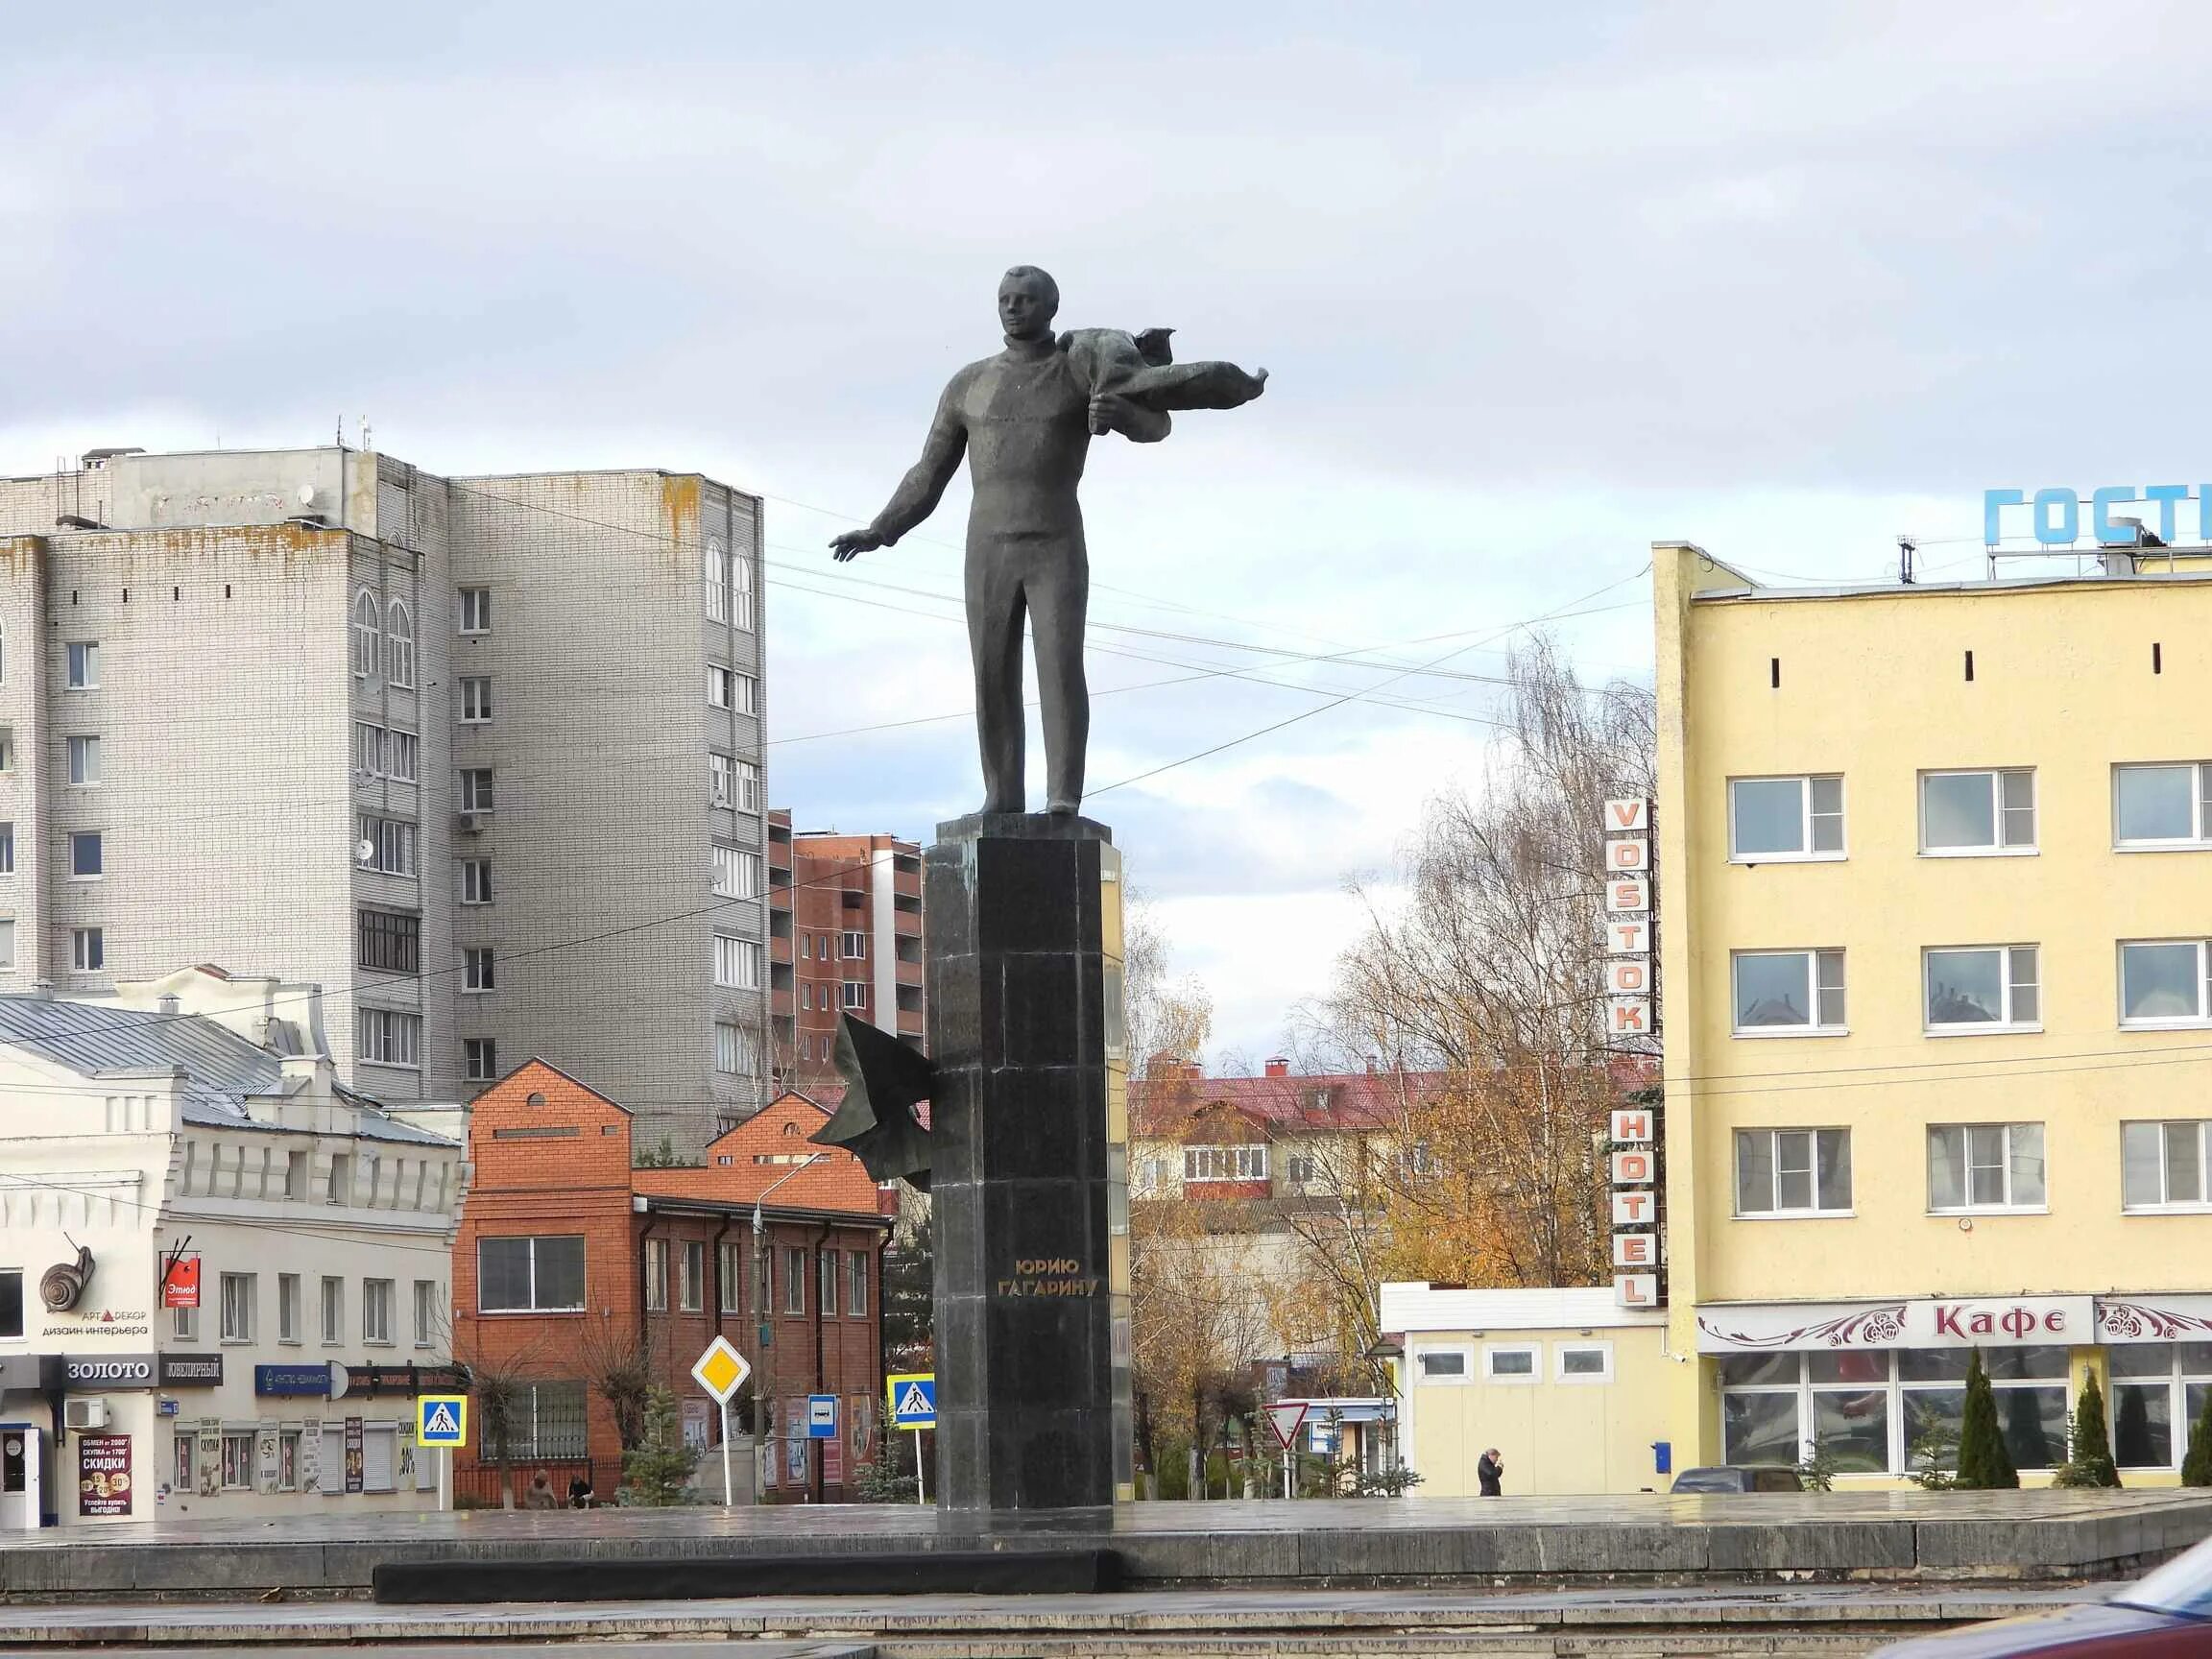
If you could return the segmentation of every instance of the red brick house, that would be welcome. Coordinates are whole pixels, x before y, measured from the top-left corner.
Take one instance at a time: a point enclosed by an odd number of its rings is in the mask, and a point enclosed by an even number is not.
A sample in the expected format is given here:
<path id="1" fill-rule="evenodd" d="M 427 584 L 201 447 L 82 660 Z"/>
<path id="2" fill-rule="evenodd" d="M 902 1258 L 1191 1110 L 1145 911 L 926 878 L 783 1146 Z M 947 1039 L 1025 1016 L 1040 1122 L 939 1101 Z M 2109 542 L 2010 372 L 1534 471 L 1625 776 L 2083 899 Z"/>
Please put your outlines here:
<path id="1" fill-rule="evenodd" d="M 828 1115 L 805 1095 L 787 1094 L 709 1144 L 699 1167 L 636 1168 L 631 1116 L 619 1103 L 535 1059 L 475 1097 L 469 1135 L 472 1173 L 453 1259 L 456 1357 L 521 1385 L 508 1451 L 517 1489 L 542 1466 L 563 1494 L 580 1472 L 606 1502 L 620 1484 L 621 1442 L 614 1411 L 593 1380 L 620 1360 L 642 1355 L 654 1379 L 677 1394 L 687 1437 L 709 1450 L 720 1443 L 719 1413 L 688 1372 L 714 1334 L 726 1335 L 756 1368 L 734 1426 L 751 1418 L 763 1445 L 763 1496 L 770 1501 L 843 1501 L 858 1459 L 873 1447 L 881 1398 L 879 1262 L 891 1223 L 858 1160 L 806 1141 Z M 500 1476 L 474 1426 L 470 1449 L 456 1460 L 456 1492 L 495 1503 Z M 837 1396 L 840 1432 L 830 1440 L 805 1439 L 807 1395 Z"/>

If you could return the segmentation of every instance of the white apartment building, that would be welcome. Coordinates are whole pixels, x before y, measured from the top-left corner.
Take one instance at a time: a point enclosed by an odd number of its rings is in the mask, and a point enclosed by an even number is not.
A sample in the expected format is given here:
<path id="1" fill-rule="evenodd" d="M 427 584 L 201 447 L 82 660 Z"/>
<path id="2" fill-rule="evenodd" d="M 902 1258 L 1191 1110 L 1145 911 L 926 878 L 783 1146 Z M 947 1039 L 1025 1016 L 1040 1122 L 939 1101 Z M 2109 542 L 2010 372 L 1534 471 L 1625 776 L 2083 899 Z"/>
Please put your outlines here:
<path id="1" fill-rule="evenodd" d="M 201 958 L 250 963 L 325 989 L 331 1053 L 342 1080 L 382 1100 L 460 1098 L 534 1054 L 622 1093 L 652 1136 L 693 1149 L 762 1103 L 765 1023 L 760 502 L 703 477 L 644 470 L 444 479 L 377 454 L 332 447 L 272 452 L 93 453 L 77 472 L 0 481 L 0 994 L 47 981 L 79 996 Z"/>
<path id="2" fill-rule="evenodd" d="M 413 1396 L 449 1382 L 450 1258 L 465 1186 L 465 1107 L 384 1108 L 342 1087 L 327 1050 L 316 987 L 199 967 L 81 999 L 0 993 L 0 1530 L 185 1516 L 233 1518 L 436 1506 L 437 1466 L 413 1442 Z"/>

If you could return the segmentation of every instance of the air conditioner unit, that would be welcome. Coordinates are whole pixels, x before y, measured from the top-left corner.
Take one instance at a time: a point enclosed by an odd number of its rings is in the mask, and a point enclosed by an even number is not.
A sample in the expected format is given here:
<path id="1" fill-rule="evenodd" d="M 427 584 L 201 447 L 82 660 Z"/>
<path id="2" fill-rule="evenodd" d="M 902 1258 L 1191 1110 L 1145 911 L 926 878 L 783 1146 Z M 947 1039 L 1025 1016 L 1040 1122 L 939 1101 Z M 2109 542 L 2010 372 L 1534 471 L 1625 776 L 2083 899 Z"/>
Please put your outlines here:
<path id="1" fill-rule="evenodd" d="M 483 827 L 484 814 L 474 811 L 461 811 L 456 814 L 456 827 L 461 832 L 473 834 L 480 832 Z"/>
<path id="2" fill-rule="evenodd" d="M 104 1397 L 71 1397 L 63 1402 L 64 1426 L 67 1430 L 79 1431 L 104 1430 L 108 1424 L 108 1403 Z"/>

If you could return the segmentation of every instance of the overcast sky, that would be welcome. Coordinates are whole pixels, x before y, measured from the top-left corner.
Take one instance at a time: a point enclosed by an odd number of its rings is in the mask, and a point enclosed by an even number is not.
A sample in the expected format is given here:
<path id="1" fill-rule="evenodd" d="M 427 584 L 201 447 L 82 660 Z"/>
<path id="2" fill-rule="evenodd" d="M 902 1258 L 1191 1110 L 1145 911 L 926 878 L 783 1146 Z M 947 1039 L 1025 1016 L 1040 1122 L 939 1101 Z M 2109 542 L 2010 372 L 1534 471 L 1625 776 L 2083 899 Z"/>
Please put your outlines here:
<path id="1" fill-rule="evenodd" d="M 903 544 L 834 568 L 821 543 L 881 506 L 951 370 L 997 348 L 992 293 L 1007 263 L 1045 264 L 1063 285 L 1062 325 L 1176 326 L 1179 352 L 1267 367 L 1268 395 L 1239 412 L 1182 416 L 1166 445 L 1096 445 L 1086 488 L 1094 584 L 1093 803 L 1219 1008 L 1218 1046 L 1263 1057 L 1358 922 L 1342 878 L 1386 866 L 1431 792 L 1483 767 L 1490 684 L 1295 660 L 1345 652 L 1493 677 L 1519 623 L 1546 616 L 1591 676 L 1649 674 L 1648 542 L 1681 537 L 1764 572 L 1880 580 L 1901 530 L 1924 537 L 1928 563 L 1977 565 L 1982 489 L 2200 479 L 2212 468 L 2201 426 L 2212 10 L 2190 4 L 1262 4 L 1088 7 L 383 4 L 362 8 L 109 2 L 97 10 L 14 9 L 0 56 L 0 472 L 37 472 L 93 444 L 257 446 L 324 443 L 367 416 L 377 446 L 438 472 L 630 465 L 701 470 L 769 497 L 770 792 L 806 827 L 927 834 L 980 795 L 964 718 L 825 737 L 968 706 L 956 591 L 965 484 Z M 1312 717 L 1120 788 L 1105 787 L 1317 708 Z"/>

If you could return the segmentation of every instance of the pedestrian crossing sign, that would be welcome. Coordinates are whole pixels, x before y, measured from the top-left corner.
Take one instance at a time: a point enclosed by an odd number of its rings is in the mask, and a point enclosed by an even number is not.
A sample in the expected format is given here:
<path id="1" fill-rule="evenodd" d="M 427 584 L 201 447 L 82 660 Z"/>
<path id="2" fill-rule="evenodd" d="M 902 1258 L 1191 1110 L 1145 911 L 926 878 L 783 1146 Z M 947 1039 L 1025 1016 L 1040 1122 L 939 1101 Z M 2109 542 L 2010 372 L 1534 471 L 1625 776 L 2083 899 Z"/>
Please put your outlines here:
<path id="1" fill-rule="evenodd" d="M 417 1441 L 423 1446 L 464 1447 L 467 1443 L 468 1418 L 468 1398 L 457 1395 L 421 1396 L 417 1402 Z"/>
<path id="2" fill-rule="evenodd" d="M 901 1430 L 933 1429 L 936 1423 L 934 1373 L 925 1374 L 901 1374 L 889 1376 L 886 1381 L 893 1428 Z"/>

